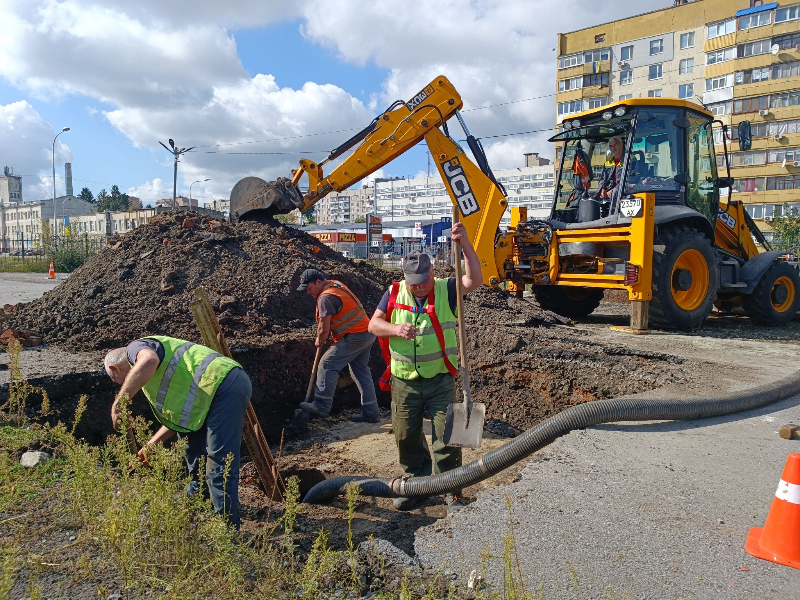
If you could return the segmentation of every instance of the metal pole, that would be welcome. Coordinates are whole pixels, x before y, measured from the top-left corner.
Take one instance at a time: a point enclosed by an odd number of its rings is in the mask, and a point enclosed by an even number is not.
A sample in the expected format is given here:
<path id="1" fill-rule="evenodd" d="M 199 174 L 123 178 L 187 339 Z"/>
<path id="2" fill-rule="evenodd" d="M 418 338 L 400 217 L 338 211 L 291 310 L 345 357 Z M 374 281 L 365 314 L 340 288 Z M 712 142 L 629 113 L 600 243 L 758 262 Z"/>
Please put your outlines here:
<path id="1" fill-rule="evenodd" d="M 178 157 L 179 155 L 177 149 L 174 152 L 174 170 L 173 191 L 173 195 L 172 210 L 175 211 L 176 209 L 176 187 L 177 179 Z"/>
<path id="2" fill-rule="evenodd" d="M 53 202 L 54 206 L 53 208 L 54 212 L 53 227 L 53 241 L 55 242 L 56 237 L 57 223 L 56 200 L 56 190 L 55 167 L 54 155 L 55 151 L 55 143 L 58 136 L 65 132 L 71 129 L 68 127 L 64 127 L 61 132 L 57 133 L 53 140 L 52 153 L 52 166 L 53 188 Z"/>

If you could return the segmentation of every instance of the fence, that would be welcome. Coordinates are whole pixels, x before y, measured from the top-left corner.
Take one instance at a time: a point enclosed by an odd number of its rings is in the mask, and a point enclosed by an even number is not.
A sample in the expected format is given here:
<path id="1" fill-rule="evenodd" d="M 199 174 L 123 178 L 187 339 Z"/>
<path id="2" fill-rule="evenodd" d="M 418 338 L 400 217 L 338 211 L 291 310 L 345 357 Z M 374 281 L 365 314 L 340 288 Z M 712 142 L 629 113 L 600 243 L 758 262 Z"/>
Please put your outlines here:
<path id="1" fill-rule="evenodd" d="M 0 239 L 0 243 L 6 251 L 7 256 L 0 256 L 0 271 L 11 272 L 48 272 L 51 260 L 58 272 L 71 272 L 86 261 L 89 257 L 101 251 L 107 245 L 105 236 L 90 236 L 86 234 L 71 234 L 54 239 L 49 234 L 49 230 L 45 223 L 45 230 L 42 234 L 32 235 L 21 234 Z"/>

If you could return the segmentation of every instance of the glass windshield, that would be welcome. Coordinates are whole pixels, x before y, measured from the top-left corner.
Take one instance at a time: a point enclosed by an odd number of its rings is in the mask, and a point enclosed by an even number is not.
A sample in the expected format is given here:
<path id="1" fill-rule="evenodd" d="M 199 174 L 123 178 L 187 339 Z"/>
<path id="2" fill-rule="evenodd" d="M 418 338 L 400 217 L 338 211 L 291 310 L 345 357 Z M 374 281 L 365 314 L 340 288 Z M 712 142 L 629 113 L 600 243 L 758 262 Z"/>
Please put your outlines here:
<path id="1" fill-rule="evenodd" d="M 718 191 L 714 183 L 717 178 L 717 167 L 713 151 L 713 138 L 712 125 L 707 116 L 689 113 L 688 118 L 689 123 L 687 150 L 689 183 L 687 201 L 688 205 L 703 214 L 713 222 L 716 217 L 719 201 Z"/>

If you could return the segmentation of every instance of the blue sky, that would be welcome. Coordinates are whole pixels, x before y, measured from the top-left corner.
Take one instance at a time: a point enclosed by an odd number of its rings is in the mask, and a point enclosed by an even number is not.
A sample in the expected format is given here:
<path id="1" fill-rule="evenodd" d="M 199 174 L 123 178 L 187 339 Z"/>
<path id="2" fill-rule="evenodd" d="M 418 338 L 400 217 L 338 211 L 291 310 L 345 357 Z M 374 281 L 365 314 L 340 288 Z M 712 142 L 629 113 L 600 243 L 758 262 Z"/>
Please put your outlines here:
<path id="1" fill-rule="evenodd" d="M 71 128 L 56 147 L 57 187 L 63 191 L 63 162 L 72 160 L 75 191 L 86 185 L 95 193 L 114 184 L 147 202 L 172 195 L 172 157 L 157 144 L 173 136 L 179 146 L 199 146 L 179 165 L 178 190 L 186 195 L 193 180 L 211 178 L 208 184 L 195 184 L 192 196 L 207 200 L 226 197 L 238 178 L 254 175 L 269 179 L 287 175 L 305 151 L 317 160 L 351 134 L 313 135 L 331 131 L 360 129 L 393 100 L 408 98 L 439 74 L 447 75 L 463 96 L 466 109 L 528 98 L 540 99 L 465 113 L 473 133 L 483 135 L 543 129 L 543 133 L 488 140 L 484 143 L 494 168 L 521 166 L 523 152 L 552 152 L 546 141 L 555 116 L 555 33 L 667 5 L 666 0 L 641 0 L 634 9 L 620 0 L 610 0 L 587 14 L 583 0 L 562 0 L 562 11 L 545 11 L 546 0 L 420 0 L 407 10 L 368 0 L 227 0 L 137 0 L 0 0 L 5 25 L 0 32 L 0 162 L 22 174 L 26 201 L 51 195 L 52 138 L 64 125 Z M 412 176 L 427 169 L 426 148 L 418 146 L 374 175 Z M 281 154 L 236 154 L 232 152 L 268 152 Z"/>

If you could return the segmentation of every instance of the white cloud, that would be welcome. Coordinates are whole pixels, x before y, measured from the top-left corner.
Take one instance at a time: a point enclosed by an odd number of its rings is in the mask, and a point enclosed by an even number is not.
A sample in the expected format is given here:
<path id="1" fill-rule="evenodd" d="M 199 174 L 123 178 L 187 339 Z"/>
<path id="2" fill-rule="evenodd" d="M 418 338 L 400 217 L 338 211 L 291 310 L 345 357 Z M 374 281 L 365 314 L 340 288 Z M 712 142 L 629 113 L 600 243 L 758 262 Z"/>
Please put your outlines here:
<path id="1" fill-rule="evenodd" d="M 164 182 L 161 178 L 156 178 L 151 181 L 146 181 L 145 183 L 125 189 L 124 193 L 140 198 L 143 205 L 154 205 L 156 200 L 169 197 L 172 198 L 172 182 Z"/>
<path id="2" fill-rule="evenodd" d="M 27 102 L 22 101 L 0 106 L 0 157 L 13 157 L 13 164 L 3 165 L 13 168 L 15 174 L 24 175 L 23 180 L 23 200 L 30 201 L 52 196 L 52 185 L 51 172 L 53 157 L 53 138 L 60 129 L 56 130 Z M 72 154 L 68 146 L 62 143 L 63 136 L 59 136 L 55 144 L 56 186 L 58 195 L 64 194 L 63 173 L 64 163 L 72 161 Z"/>

